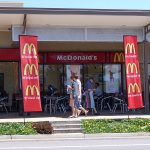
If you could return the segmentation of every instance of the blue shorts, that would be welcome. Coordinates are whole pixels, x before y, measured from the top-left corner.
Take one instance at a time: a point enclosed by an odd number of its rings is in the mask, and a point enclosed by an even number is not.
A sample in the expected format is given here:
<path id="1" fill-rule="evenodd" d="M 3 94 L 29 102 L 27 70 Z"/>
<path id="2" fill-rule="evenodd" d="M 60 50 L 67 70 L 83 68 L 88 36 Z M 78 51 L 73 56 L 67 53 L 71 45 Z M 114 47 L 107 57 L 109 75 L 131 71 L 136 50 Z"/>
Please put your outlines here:
<path id="1" fill-rule="evenodd" d="M 74 99 L 74 107 L 78 109 L 80 109 L 82 107 L 81 102 L 82 101 L 79 101 L 77 96 L 75 96 Z"/>

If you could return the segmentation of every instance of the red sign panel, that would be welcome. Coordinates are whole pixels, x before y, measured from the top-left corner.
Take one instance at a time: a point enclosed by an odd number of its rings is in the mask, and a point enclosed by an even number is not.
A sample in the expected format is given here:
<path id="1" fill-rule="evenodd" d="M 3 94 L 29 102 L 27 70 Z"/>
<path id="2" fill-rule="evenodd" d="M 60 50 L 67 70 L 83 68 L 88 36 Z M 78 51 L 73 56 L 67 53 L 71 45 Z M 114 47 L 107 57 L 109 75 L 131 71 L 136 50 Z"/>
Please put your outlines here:
<path id="1" fill-rule="evenodd" d="M 137 37 L 135 36 L 124 36 L 124 45 L 125 55 L 126 73 L 127 84 L 128 100 L 128 108 L 130 109 L 137 108 L 141 108 L 143 107 L 142 94 L 141 81 L 140 74 L 140 70 L 138 58 L 138 54 Z"/>
<path id="2" fill-rule="evenodd" d="M 42 111 L 41 106 L 40 94 L 39 75 L 38 64 L 38 60 L 37 41 L 37 37 L 35 36 L 26 36 L 22 35 L 24 36 L 20 36 L 20 51 L 21 63 L 22 81 L 22 88 L 24 104 L 24 112 L 29 112 Z"/>
<path id="3" fill-rule="evenodd" d="M 52 53 L 47 53 L 46 58 L 46 63 L 57 64 L 78 64 L 76 63 L 80 64 L 85 63 L 83 64 L 92 63 L 104 63 L 105 61 L 105 52 L 98 52 L 100 53 L 94 52 L 75 52 L 73 53 L 69 52 L 71 53 L 65 52 L 50 52 Z"/>
<path id="4" fill-rule="evenodd" d="M 7 61 L 5 60 L 10 61 L 19 61 L 19 49 L 8 48 L 4 49 L 6 48 L 1 48 L 0 51 L 0 60 L 3 61 Z"/>
<path id="5" fill-rule="evenodd" d="M 109 52 L 110 59 L 110 63 L 124 63 L 125 59 L 124 57 L 124 53 L 122 52 Z"/>
<path id="6" fill-rule="evenodd" d="M 38 53 L 38 63 L 41 64 L 44 62 L 44 53 Z"/>

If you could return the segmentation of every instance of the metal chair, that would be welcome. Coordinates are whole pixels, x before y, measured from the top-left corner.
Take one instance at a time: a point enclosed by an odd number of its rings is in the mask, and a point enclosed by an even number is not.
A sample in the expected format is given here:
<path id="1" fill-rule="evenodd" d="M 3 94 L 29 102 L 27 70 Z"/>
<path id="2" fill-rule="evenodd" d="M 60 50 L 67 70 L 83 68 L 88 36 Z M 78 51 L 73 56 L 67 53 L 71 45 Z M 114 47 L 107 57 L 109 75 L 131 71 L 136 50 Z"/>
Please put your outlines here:
<path id="1" fill-rule="evenodd" d="M 8 96 L 3 96 L 5 97 L 0 97 L 0 107 L 3 108 L 4 108 L 4 109 L 8 114 L 8 111 L 6 105 L 6 104 L 8 100 Z"/>
<path id="2" fill-rule="evenodd" d="M 51 113 L 56 114 L 57 111 L 61 112 L 66 113 L 66 108 L 64 102 L 64 100 L 67 98 L 64 96 L 44 96 L 43 98 L 45 102 L 44 109 L 45 112 L 48 112 L 48 110 L 50 115 L 53 114 Z"/>
<path id="3" fill-rule="evenodd" d="M 94 95 L 95 106 L 98 111 L 101 107 L 101 102 L 104 97 L 103 95 L 97 96 Z"/>
<path id="4" fill-rule="evenodd" d="M 101 107 L 100 105 L 101 109 L 101 112 L 103 110 L 104 106 L 107 106 L 110 111 L 112 111 L 111 107 L 110 106 L 109 102 L 112 98 L 112 96 L 104 96 L 101 100 Z"/>
<path id="5" fill-rule="evenodd" d="M 55 114 L 58 110 L 61 114 L 61 112 L 66 113 L 66 108 L 64 102 L 66 98 L 65 96 L 58 96 L 60 97 L 56 97 L 56 99 L 52 101 L 54 101 L 54 103 L 52 103 L 52 109 L 54 113 Z"/>
<path id="6" fill-rule="evenodd" d="M 122 98 L 117 97 L 113 97 L 114 103 L 114 105 L 112 111 L 115 112 L 116 112 L 117 107 L 121 106 L 120 107 L 120 109 L 122 113 L 125 113 L 123 112 L 128 111 L 127 104 L 125 101 L 125 100 L 122 96 Z"/>

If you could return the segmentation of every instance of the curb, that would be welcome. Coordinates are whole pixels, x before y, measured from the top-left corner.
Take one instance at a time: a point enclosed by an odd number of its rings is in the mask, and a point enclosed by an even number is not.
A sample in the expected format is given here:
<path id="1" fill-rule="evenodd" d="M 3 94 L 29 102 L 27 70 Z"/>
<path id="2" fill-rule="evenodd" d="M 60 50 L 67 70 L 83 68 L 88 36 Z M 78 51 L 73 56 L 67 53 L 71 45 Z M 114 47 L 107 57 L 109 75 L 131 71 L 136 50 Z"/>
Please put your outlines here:
<path id="1" fill-rule="evenodd" d="M 11 142 L 12 139 L 10 135 L 1 135 L 0 137 L 0 141 L 9 141 L 10 140 Z"/>
<path id="2" fill-rule="evenodd" d="M 130 138 L 150 138 L 150 133 L 110 133 L 94 134 L 88 134 L 78 133 L 74 133 L 72 134 L 59 134 L 43 135 L 4 135 L 0 136 L 0 141 L 29 141 L 27 140 L 33 141 L 42 140 L 40 141 L 51 140 L 63 140 L 80 139 L 99 139 L 103 140 L 110 139 L 119 139 L 123 138 L 121 139 Z"/>
<path id="3" fill-rule="evenodd" d="M 94 134 L 85 134 L 85 138 L 88 139 L 94 138 L 92 139 L 99 138 L 97 139 L 107 138 L 111 139 L 116 138 L 135 138 L 146 137 L 150 137 L 150 133 L 144 132 L 146 133 L 142 132 L 137 132 L 139 133 L 108 133 Z"/>
<path id="4" fill-rule="evenodd" d="M 80 133 L 78 134 L 63 134 L 65 135 L 61 134 L 53 134 L 47 135 L 49 134 L 45 135 L 12 135 L 12 140 L 56 140 L 61 139 L 59 140 L 68 139 L 79 139 L 84 138 L 84 134 Z"/>

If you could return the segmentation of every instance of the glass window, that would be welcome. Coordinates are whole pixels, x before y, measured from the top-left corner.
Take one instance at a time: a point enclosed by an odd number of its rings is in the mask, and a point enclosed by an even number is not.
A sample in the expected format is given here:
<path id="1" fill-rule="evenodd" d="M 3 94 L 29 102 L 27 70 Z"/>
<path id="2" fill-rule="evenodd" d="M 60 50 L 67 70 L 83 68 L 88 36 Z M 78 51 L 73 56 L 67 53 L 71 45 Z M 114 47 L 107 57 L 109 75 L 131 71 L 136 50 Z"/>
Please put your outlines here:
<path id="1" fill-rule="evenodd" d="M 68 85 L 70 81 L 70 77 L 74 74 L 75 74 L 79 75 L 79 79 L 81 77 L 80 68 L 81 68 L 80 65 L 65 65 L 65 67 L 66 71 L 65 69 L 66 74 L 64 80 L 64 82 L 65 80 L 64 85 Z"/>
<path id="2" fill-rule="evenodd" d="M 67 85 L 71 84 L 70 83 L 70 77 L 74 74 L 80 75 L 79 76 L 79 77 L 82 83 L 82 75 L 81 71 L 82 65 L 65 65 L 64 70 L 64 91 L 62 92 L 67 93 Z"/>
<path id="3" fill-rule="evenodd" d="M 53 85 L 56 89 L 57 88 L 59 93 L 62 93 L 62 89 L 63 85 L 62 87 L 63 83 L 62 85 L 63 79 L 63 65 L 44 65 L 44 88 L 46 92 L 47 90 L 49 85 Z"/>
<path id="4" fill-rule="evenodd" d="M 44 80 L 43 76 L 44 78 L 43 71 L 43 65 L 39 65 L 39 77 L 40 87 L 40 91 L 43 92 L 44 90 Z"/>
<path id="5" fill-rule="evenodd" d="M 95 83 L 99 83 L 99 87 L 102 89 L 103 84 L 102 77 L 102 73 L 103 75 L 102 70 L 102 64 L 87 64 L 89 65 L 84 65 L 84 72 L 83 70 L 84 74 L 84 82 L 85 84 L 88 78 L 92 77 Z"/>
<path id="6" fill-rule="evenodd" d="M 104 92 L 107 93 L 117 93 L 121 92 L 122 88 L 121 87 L 121 65 L 119 64 L 107 64 L 103 66 L 103 72 L 104 88 Z"/>
<path id="7" fill-rule="evenodd" d="M 0 62 L 0 86 L 1 90 L 5 90 L 4 91 L 9 94 L 9 99 L 11 102 L 12 98 L 13 93 L 16 93 L 17 92 L 19 88 L 18 81 L 18 62 Z"/>

